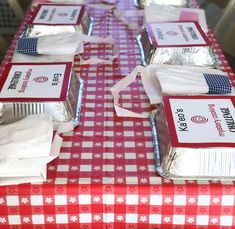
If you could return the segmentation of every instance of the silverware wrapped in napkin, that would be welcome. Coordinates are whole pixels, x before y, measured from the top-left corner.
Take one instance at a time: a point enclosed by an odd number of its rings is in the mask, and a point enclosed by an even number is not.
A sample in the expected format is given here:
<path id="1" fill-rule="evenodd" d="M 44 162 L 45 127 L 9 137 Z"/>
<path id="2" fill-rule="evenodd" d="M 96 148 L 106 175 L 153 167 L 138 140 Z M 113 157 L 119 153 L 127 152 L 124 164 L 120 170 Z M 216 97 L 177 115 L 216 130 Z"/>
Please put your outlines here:
<path id="1" fill-rule="evenodd" d="M 85 5 L 69 4 L 39 4 L 34 11 L 32 16 L 29 21 L 25 33 L 25 37 L 36 37 L 40 36 L 53 35 L 62 33 L 81 32 L 79 33 L 90 35 L 92 29 L 93 19 L 89 15 L 85 8 Z"/>
<path id="2" fill-rule="evenodd" d="M 74 126 L 79 125 L 82 94 L 83 88 L 83 81 L 79 79 L 72 69 L 72 63 L 64 62 L 58 63 L 11 63 L 7 65 L 3 73 L 3 77 L 0 86 L 1 90 L 0 97 L 0 124 L 7 124 L 23 118 L 30 114 L 45 113 L 49 113 L 52 117 L 53 122 L 60 124 L 60 123 L 72 121 Z"/>
<path id="3" fill-rule="evenodd" d="M 185 97 L 173 96 L 168 96 L 163 98 L 164 104 L 160 104 L 156 111 L 152 113 L 151 122 L 154 145 L 154 150 L 157 172 L 162 176 L 171 179 L 190 179 L 231 180 L 235 180 L 235 97 L 215 96 L 189 96 Z"/>
<path id="4" fill-rule="evenodd" d="M 75 33 L 71 33 L 52 35 L 36 37 L 29 38 L 31 37 L 22 37 L 18 39 L 17 45 L 16 49 L 18 53 L 24 54 L 35 55 L 75 55 L 75 54 L 83 52 L 84 48 L 83 45 L 84 41 L 80 38 L 81 34 L 77 32 L 73 32 Z"/>
<path id="5" fill-rule="evenodd" d="M 221 64 L 216 54 L 213 49 L 211 42 L 201 28 L 198 22 L 194 21 L 195 22 L 161 22 L 151 23 L 147 24 L 145 29 L 141 35 L 137 37 L 141 52 L 142 61 L 144 65 L 153 64 L 151 63 L 160 64 L 166 64 L 185 65 L 194 66 L 213 67 L 217 67 Z"/>
<path id="6" fill-rule="evenodd" d="M 211 94 L 229 94 L 234 93 L 232 90 L 232 85 L 227 73 L 216 69 L 207 68 L 203 67 L 179 66 L 173 65 L 160 65 L 156 67 L 156 78 L 160 85 L 161 91 L 163 94 L 174 95 L 188 95 Z"/>

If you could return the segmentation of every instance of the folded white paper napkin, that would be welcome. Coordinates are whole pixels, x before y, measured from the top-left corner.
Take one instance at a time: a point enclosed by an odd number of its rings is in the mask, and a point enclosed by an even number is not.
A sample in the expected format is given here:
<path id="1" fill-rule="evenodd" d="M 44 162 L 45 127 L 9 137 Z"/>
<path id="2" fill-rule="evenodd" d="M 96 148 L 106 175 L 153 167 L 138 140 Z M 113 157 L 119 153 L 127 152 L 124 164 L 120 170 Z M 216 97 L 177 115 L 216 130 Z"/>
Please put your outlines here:
<path id="1" fill-rule="evenodd" d="M 151 4 L 166 5 L 181 6 L 186 6 L 187 4 L 187 0 L 145 0 L 144 2 L 144 6 L 147 6 Z"/>
<path id="2" fill-rule="evenodd" d="M 15 50 L 12 58 L 12 62 L 38 62 L 36 63 L 45 62 L 72 62 L 73 64 L 74 60 L 74 54 L 66 55 L 31 55 L 18 53 L 17 50 Z"/>
<path id="3" fill-rule="evenodd" d="M 6 125 L 0 126 L 0 185 L 18 184 L 20 183 L 45 181 L 47 176 L 47 164 L 58 156 L 60 151 L 59 151 L 62 141 L 58 134 L 56 133 L 52 142 L 53 132 L 53 127 L 52 120 L 49 114 L 34 114 L 36 115 L 31 115 L 17 122 Z"/>
<path id="4" fill-rule="evenodd" d="M 56 3 L 60 3 L 67 4 L 65 3 L 72 4 L 82 4 L 86 2 L 83 0 L 49 0 L 49 2 Z"/>
<path id="5" fill-rule="evenodd" d="M 176 68 L 173 66 L 168 68 L 156 68 L 156 76 L 160 84 L 162 93 L 173 95 L 181 95 L 204 94 L 224 94 L 231 93 L 232 87 L 229 79 L 227 74 L 219 70 L 206 69 L 202 68 L 194 68 L 190 69 L 190 67 L 184 68 Z"/>
<path id="6" fill-rule="evenodd" d="M 101 0 L 101 2 L 108 4 L 115 4 L 119 1 L 117 0 Z"/>
<path id="7" fill-rule="evenodd" d="M 23 54 L 27 54 L 36 55 L 40 54 L 49 55 L 65 55 L 74 54 L 78 53 L 83 52 L 83 42 L 80 38 L 80 34 L 75 32 L 73 33 L 69 33 L 53 35 L 48 36 L 34 37 L 31 38 L 27 37 L 21 37 L 18 41 L 17 48 L 17 52 Z"/>
<path id="8" fill-rule="evenodd" d="M 173 21 L 198 21 L 202 28 L 206 34 L 208 31 L 207 23 L 206 21 L 205 12 L 203 9 L 185 8 L 179 8 L 171 6 L 164 5 L 150 4 L 150 5 L 145 7 L 144 10 L 144 19 L 146 23 L 158 22 Z"/>
<path id="9" fill-rule="evenodd" d="M 150 0 L 146 1 L 148 2 L 161 5 L 169 5 L 182 6 L 187 4 L 187 1 L 185 0 Z"/>
<path id="10" fill-rule="evenodd" d="M 35 157 L 48 156 L 50 153 L 53 131 L 53 126 L 51 118 L 49 115 L 41 114 L 36 115 L 31 115 L 19 121 L 6 125 L 0 126 L 0 159 L 13 158 L 20 158 Z"/>
<path id="11" fill-rule="evenodd" d="M 59 156 L 61 144 L 63 139 L 58 134 L 73 130 L 72 122 L 64 123 L 54 129 L 56 130 L 53 137 L 53 125 L 51 116 L 46 113 L 42 114 L 38 114 L 30 115 L 19 121 L 6 125 L 0 126 L 0 185 L 8 185 L 32 182 L 44 182 L 47 178 L 47 164 L 54 159 Z"/>

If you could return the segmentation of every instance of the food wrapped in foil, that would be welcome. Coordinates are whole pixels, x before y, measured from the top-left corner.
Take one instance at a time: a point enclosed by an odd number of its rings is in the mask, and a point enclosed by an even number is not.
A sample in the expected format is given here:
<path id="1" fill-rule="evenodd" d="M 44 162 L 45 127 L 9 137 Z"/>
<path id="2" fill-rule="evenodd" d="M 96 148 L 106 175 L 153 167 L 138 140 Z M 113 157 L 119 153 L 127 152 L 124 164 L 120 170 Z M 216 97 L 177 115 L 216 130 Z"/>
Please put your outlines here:
<path id="1" fill-rule="evenodd" d="M 7 65 L 3 73 L 3 77 L 1 82 L 0 105 L 0 124 L 7 124 L 22 119 L 28 115 L 48 112 L 52 117 L 52 119 L 55 124 L 72 121 L 75 127 L 80 121 L 80 116 L 81 102 L 84 82 L 76 76 L 71 67 L 73 63 L 65 62 L 61 62 L 59 63 L 11 63 Z"/>
<path id="2" fill-rule="evenodd" d="M 27 37 L 36 37 L 40 36 L 53 35 L 63 33 L 76 32 L 80 32 L 83 34 L 91 35 L 93 20 L 85 9 L 85 5 L 67 4 L 39 4 L 35 10 L 27 25 L 26 32 L 23 34 Z"/>
<path id="3" fill-rule="evenodd" d="M 198 66 L 213 67 L 217 67 L 221 64 L 218 57 L 214 51 L 211 43 L 201 28 L 198 22 L 158 22 L 154 23 L 148 23 L 145 29 L 141 35 L 136 38 L 140 47 L 142 60 L 143 65 L 148 65 L 153 63 L 160 64 L 172 64 L 179 65 Z"/>
<path id="4" fill-rule="evenodd" d="M 181 97 L 173 96 L 171 97 L 163 97 L 164 105 L 162 104 L 151 114 L 151 123 L 157 172 L 162 176 L 171 179 L 182 179 L 230 180 L 235 180 L 235 97 L 216 96 L 195 96 Z"/>
<path id="5" fill-rule="evenodd" d="M 149 6 L 150 4 L 165 5 L 169 5 L 181 7 L 185 7 L 189 5 L 188 4 L 187 0 L 134 0 L 134 5 L 140 8 L 144 8 L 145 6 Z"/>

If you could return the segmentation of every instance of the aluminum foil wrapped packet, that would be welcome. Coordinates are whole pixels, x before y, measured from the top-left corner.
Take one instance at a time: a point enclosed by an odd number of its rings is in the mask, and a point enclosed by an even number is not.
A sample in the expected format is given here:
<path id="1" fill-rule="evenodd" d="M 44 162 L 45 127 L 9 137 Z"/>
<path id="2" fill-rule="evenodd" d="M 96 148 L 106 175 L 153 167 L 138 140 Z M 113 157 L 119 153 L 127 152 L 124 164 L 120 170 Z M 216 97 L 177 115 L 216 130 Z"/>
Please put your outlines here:
<path id="1" fill-rule="evenodd" d="M 4 70 L 0 87 L 0 124 L 6 124 L 14 122 L 32 114 L 45 113 L 51 114 L 54 125 L 72 121 L 74 126 L 79 125 L 80 119 L 81 100 L 84 85 L 82 80 L 72 71 L 72 63 L 68 62 L 61 62 L 59 63 L 9 63 Z"/>
<path id="2" fill-rule="evenodd" d="M 142 34 L 137 37 L 137 40 L 140 47 L 143 65 L 148 65 L 153 63 L 158 64 L 165 64 L 186 65 L 190 66 L 213 67 L 218 67 L 221 63 L 212 46 L 211 42 L 203 31 L 201 27 L 198 22 L 178 22 L 162 22 L 148 23 L 145 28 Z"/>
<path id="3" fill-rule="evenodd" d="M 164 104 L 159 105 L 156 111 L 152 113 L 151 122 L 154 145 L 154 151 L 156 163 L 156 170 L 162 176 L 171 179 L 191 179 L 195 180 L 199 179 L 214 180 L 235 180 L 235 97 L 231 96 L 189 96 L 185 97 L 175 96 L 167 96 L 163 98 Z"/>
<path id="4" fill-rule="evenodd" d="M 163 5 L 170 5 L 180 7 L 184 7 L 188 6 L 188 4 L 187 0 L 134 0 L 134 5 L 140 8 L 144 8 L 145 6 L 149 6 L 150 4 Z"/>
<path id="5" fill-rule="evenodd" d="M 23 34 L 27 37 L 36 37 L 40 36 L 53 35 L 57 34 L 75 32 L 79 32 L 83 34 L 90 35 L 92 29 L 93 19 L 89 15 L 85 8 L 85 5 L 71 4 L 39 4 L 34 11 L 28 23 L 26 30 L 27 31 Z"/>

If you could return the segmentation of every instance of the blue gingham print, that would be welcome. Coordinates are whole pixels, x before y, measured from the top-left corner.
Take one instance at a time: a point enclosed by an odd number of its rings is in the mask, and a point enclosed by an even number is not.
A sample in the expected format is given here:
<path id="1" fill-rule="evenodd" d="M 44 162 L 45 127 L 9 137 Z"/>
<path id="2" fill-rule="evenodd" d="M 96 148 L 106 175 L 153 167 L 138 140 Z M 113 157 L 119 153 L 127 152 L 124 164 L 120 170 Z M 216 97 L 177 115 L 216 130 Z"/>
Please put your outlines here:
<path id="1" fill-rule="evenodd" d="M 203 74 L 208 85 L 209 89 L 208 95 L 209 94 L 224 94 L 231 93 L 232 87 L 230 82 L 227 76 L 223 75 L 213 74 L 205 74 L 205 73 Z"/>
<path id="2" fill-rule="evenodd" d="M 38 55 L 37 48 L 38 38 L 29 38 L 23 37 L 18 40 L 17 51 L 18 52 L 22 54 L 37 55 Z"/>

